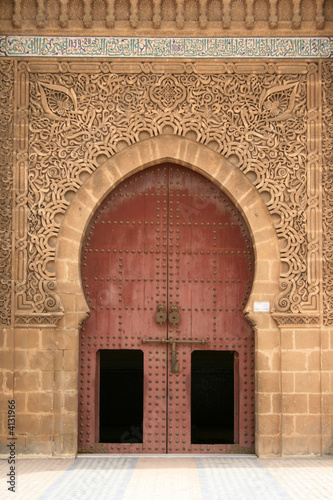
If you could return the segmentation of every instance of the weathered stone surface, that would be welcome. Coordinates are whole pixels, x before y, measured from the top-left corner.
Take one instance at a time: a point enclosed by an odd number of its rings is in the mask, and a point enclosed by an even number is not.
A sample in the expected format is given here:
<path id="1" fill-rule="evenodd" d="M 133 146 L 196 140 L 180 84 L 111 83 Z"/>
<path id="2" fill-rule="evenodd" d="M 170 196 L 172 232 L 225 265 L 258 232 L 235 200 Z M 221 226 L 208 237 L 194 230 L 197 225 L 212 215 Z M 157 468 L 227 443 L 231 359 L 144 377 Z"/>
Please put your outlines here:
<path id="1" fill-rule="evenodd" d="M 279 3 L 269 0 L 256 1 L 246 0 L 242 3 L 216 0 L 207 1 L 199 0 L 180 2 L 169 0 L 158 1 L 154 0 L 131 0 L 120 2 L 107 2 L 88 0 L 80 2 L 65 2 L 61 0 L 54 0 L 50 2 L 18 3 L 13 0 L 4 0 L 0 14 L 1 23 L 5 32 L 14 34 L 23 33 L 51 33 L 55 35 L 63 34 L 91 36 L 112 34 L 116 36 L 176 36 L 196 36 L 201 35 L 220 36 L 222 32 L 232 36 L 262 36 L 278 31 L 280 36 L 311 35 L 316 29 L 320 33 L 332 34 L 333 8 L 329 2 L 310 0 L 302 7 L 302 2 L 291 2 Z"/>
<path id="2" fill-rule="evenodd" d="M 0 121 L 1 247 L 0 251 L 1 287 L 0 383 L 5 409 L 8 400 L 15 398 L 18 418 L 17 433 L 20 453 L 73 455 L 76 451 L 77 436 L 78 334 L 87 310 L 80 279 L 80 247 L 90 217 L 112 188 L 132 173 L 166 159 L 201 172 L 226 191 L 242 213 L 250 228 L 256 255 L 256 276 L 247 311 L 256 332 L 256 452 L 261 455 L 333 452 L 333 368 L 332 217 L 332 87 L 333 65 L 330 61 L 269 63 L 260 61 L 222 64 L 215 61 L 158 62 L 146 61 L 119 61 L 116 70 L 109 64 L 94 60 L 94 67 L 87 61 L 68 62 L 1 59 L 0 101 L 2 113 Z M 138 33 L 170 33 L 176 23 L 173 11 L 152 12 L 146 20 L 139 1 Z M 299 33 L 310 33 L 316 23 L 325 34 L 332 22 L 332 10 L 320 11 L 321 2 L 309 2 L 313 11 L 312 21 L 300 19 Z M 1 25 L 9 33 L 36 29 L 34 15 L 26 20 L 23 9 L 11 18 L 0 12 Z M 55 27 L 54 33 L 72 33 L 74 24 L 64 12 L 62 21 L 39 11 L 39 23 L 45 22 L 45 31 Z M 230 21 L 230 33 L 236 34 L 246 26 L 253 33 L 267 33 L 267 23 L 282 23 L 281 19 L 267 19 L 264 25 L 233 17 Z M 119 30 L 119 10 L 105 19 L 97 8 L 92 24 L 100 34 L 105 33 L 105 20 Z M 212 35 L 227 18 L 207 18 L 207 29 Z M 268 300 L 271 310 L 266 313 L 253 313 L 253 302 Z M 6 411 L 0 418 L 1 443 L 7 440 Z M 278 34 L 290 33 L 290 22 L 297 26 L 297 13 L 291 9 L 289 23 Z M 198 20 L 184 23 L 184 34 L 196 33 Z M 77 31 L 88 33 L 90 21 L 86 19 L 85 26 L 76 24 Z M 135 16 L 133 12 L 125 31 L 132 32 Z"/>

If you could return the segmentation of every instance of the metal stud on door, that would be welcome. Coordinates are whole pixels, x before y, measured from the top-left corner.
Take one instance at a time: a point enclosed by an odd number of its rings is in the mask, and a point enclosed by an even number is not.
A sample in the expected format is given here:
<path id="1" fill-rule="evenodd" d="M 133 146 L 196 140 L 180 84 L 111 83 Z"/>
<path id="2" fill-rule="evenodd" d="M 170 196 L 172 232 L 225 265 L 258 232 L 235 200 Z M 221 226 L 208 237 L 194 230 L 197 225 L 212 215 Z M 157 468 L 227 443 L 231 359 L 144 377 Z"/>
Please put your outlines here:
<path id="1" fill-rule="evenodd" d="M 248 230 L 241 215 L 225 194 L 212 183 L 200 175 L 178 166 L 170 166 L 169 175 L 169 271 L 169 302 L 178 306 L 181 320 L 177 322 L 169 321 L 169 338 L 184 341 L 176 353 L 177 372 L 173 373 L 171 360 L 169 360 L 169 379 L 168 396 L 169 428 L 168 451 L 172 453 L 222 453 L 226 452 L 248 453 L 254 450 L 254 341 L 252 329 L 244 317 L 243 311 L 250 293 L 253 277 L 253 251 Z M 219 415 L 219 420 L 213 422 L 215 415 Z"/>
<path id="2" fill-rule="evenodd" d="M 82 274 L 87 301 L 90 307 L 90 315 L 82 330 L 80 338 L 81 363 L 79 451 L 115 453 L 124 452 L 166 453 L 166 435 L 167 351 L 157 344 L 144 346 L 142 342 L 143 336 L 167 337 L 166 318 L 167 296 L 166 278 L 167 250 L 162 243 L 167 222 L 162 216 L 167 198 L 167 181 L 165 169 L 157 167 L 136 175 L 118 186 L 104 202 L 91 221 L 83 247 Z M 99 398 L 101 385 L 108 387 L 118 386 L 113 392 L 108 405 L 103 405 Z M 110 350 L 116 352 L 116 357 L 110 358 L 110 365 L 106 366 L 107 356 L 102 367 L 100 360 L 102 353 Z M 139 362 L 131 358 L 134 351 L 141 351 L 143 355 L 143 373 L 140 372 Z M 143 397 L 137 402 L 139 389 L 137 381 L 141 376 L 143 380 Z"/>
<path id="3" fill-rule="evenodd" d="M 140 172 L 117 187 L 104 202 L 91 221 L 83 247 L 82 264 L 83 284 L 91 313 L 80 334 L 79 451 L 115 453 L 124 452 L 146 453 L 251 452 L 254 441 L 254 354 L 253 333 L 242 312 L 250 292 L 253 276 L 253 252 L 247 228 L 240 214 L 227 197 L 212 183 L 200 175 L 184 168 L 171 165 L 162 165 Z M 215 408 L 209 404 L 211 400 L 217 400 Z M 228 401 L 228 408 L 224 409 L 223 400 Z M 200 411 L 206 404 L 206 412 Z"/>

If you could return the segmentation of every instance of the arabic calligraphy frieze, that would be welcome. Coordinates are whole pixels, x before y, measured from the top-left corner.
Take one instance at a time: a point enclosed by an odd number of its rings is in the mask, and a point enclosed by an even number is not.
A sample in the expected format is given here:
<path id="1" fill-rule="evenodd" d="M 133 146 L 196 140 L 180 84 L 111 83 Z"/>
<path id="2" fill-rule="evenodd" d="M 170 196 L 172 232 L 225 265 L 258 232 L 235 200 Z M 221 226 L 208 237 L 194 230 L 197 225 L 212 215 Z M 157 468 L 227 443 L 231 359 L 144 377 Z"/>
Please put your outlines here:
<path id="1" fill-rule="evenodd" d="M 208 38 L 132 37 L 73 37 L 51 36 L 13 36 L 0 36 L 0 56 L 7 57 L 65 57 L 146 58 L 252 58 L 333 58 L 333 37 L 297 37 L 293 38 L 281 37 Z"/>

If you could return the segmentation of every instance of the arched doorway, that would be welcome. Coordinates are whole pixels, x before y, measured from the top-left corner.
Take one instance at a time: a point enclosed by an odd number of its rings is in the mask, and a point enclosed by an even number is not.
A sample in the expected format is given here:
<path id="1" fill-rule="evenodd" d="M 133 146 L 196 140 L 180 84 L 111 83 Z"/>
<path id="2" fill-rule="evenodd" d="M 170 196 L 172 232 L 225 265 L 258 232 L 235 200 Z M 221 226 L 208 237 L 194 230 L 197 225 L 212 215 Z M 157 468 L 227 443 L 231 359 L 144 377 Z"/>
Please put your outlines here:
<path id="1" fill-rule="evenodd" d="M 230 199 L 211 182 L 199 174 L 177 165 L 164 164 L 149 168 L 129 178 L 112 191 L 95 214 L 88 227 L 82 253 L 82 279 L 90 314 L 81 332 L 80 340 L 79 421 L 79 451 L 153 453 L 254 452 L 254 335 L 243 313 L 252 287 L 254 258 L 249 232 L 241 215 Z"/>

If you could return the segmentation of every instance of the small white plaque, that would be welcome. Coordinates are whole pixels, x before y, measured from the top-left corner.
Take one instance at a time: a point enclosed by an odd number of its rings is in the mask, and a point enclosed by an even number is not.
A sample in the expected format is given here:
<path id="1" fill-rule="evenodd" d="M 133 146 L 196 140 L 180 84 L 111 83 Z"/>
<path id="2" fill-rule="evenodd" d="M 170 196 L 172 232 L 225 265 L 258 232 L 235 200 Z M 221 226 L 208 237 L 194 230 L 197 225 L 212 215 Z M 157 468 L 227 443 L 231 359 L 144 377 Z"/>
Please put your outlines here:
<path id="1" fill-rule="evenodd" d="M 254 302 L 254 312 L 269 312 L 270 310 L 270 303 L 268 302 Z"/>

